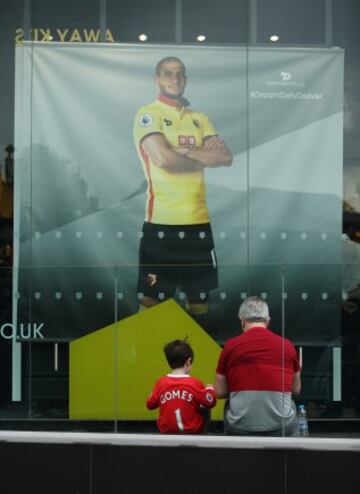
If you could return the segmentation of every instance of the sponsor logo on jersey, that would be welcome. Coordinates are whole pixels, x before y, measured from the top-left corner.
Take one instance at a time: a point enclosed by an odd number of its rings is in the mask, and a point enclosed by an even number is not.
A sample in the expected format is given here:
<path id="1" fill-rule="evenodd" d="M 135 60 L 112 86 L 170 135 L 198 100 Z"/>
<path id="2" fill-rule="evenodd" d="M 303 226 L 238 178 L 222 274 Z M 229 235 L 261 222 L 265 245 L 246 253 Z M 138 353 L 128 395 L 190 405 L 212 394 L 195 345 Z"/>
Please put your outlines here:
<path id="1" fill-rule="evenodd" d="M 195 146 L 196 144 L 196 140 L 195 136 L 191 135 L 187 136 L 183 135 L 179 135 L 178 138 L 178 142 L 180 146 Z"/>
<path id="2" fill-rule="evenodd" d="M 140 116 L 140 126 L 142 127 L 146 127 L 152 125 L 153 121 L 153 117 L 149 114 L 145 114 Z"/>
<path id="3" fill-rule="evenodd" d="M 195 127 L 200 128 L 200 124 L 198 120 L 193 119 L 193 123 Z"/>

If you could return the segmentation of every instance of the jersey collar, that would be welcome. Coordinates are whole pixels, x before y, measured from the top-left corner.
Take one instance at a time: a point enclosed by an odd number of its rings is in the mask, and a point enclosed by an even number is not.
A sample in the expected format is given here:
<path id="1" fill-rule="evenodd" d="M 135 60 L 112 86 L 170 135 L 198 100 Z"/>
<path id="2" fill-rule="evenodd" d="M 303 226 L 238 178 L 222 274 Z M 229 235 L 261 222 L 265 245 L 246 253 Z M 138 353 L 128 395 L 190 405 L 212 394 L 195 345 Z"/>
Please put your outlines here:
<path id="1" fill-rule="evenodd" d="M 167 374 L 167 377 L 174 378 L 182 378 L 186 377 L 187 378 L 191 376 L 188 374 L 173 374 L 169 373 L 171 374 Z"/>
<path id="2" fill-rule="evenodd" d="M 157 100 L 169 106 L 177 108 L 181 108 L 186 107 L 190 105 L 189 101 L 185 98 L 183 97 L 178 101 L 167 96 L 163 94 L 159 94 Z"/>
<path id="3" fill-rule="evenodd" d="M 263 330 L 268 331 L 270 330 L 266 327 L 262 326 L 253 326 L 243 333 L 241 334 L 247 333 L 253 330 Z"/>

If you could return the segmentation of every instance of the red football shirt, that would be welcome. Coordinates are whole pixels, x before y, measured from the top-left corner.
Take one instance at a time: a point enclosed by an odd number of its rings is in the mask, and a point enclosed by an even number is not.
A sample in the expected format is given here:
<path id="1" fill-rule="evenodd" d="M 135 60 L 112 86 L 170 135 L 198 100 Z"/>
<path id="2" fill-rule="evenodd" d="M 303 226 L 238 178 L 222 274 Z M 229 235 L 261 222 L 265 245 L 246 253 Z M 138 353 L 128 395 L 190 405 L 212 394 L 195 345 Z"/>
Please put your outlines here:
<path id="1" fill-rule="evenodd" d="M 295 348 L 290 341 L 276 334 L 264 327 L 258 326 L 251 329 L 229 340 L 225 345 L 220 356 L 216 372 L 219 374 L 226 375 L 228 386 L 230 392 L 263 390 L 268 391 L 287 392 L 291 393 L 294 373 L 300 370 L 298 358 Z"/>
<path id="2" fill-rule="evenodd" d="M 177 434 L 181 433 L 188 434 L 194 434 L 201 433 L 203 429 L 205 421 L 205 416 L 204 409 L 209 409 L 215 406 L 216 402 L 216 398 L 214 390 L 212 386 L 206 386 L 198 379 L 185 374 L 178 375 L 174 374 L 170 374 L 162 377 L 156 382 L 152 393 L 148 398 L 146 402 L 147 408 L 151 410 L 155 409 L 159 407 L 160 411 L 157 423 L 159 429 L 161 433 Z"/>

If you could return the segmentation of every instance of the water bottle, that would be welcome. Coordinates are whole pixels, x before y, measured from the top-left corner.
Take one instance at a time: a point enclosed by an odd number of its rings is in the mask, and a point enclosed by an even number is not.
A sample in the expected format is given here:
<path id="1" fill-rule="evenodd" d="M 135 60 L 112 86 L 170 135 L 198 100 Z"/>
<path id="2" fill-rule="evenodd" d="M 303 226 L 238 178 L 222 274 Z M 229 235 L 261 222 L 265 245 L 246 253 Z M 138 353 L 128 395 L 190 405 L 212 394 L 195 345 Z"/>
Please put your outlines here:
<path id="1" fill-rule="evenodd" d="M 298 432 L 298 436 L 302 437 L 306 437 L 309 436 L 308 422 L 307 420 L 306 411 L 304 405 L 299 405 L 298 408 L 297 420 Z"/>

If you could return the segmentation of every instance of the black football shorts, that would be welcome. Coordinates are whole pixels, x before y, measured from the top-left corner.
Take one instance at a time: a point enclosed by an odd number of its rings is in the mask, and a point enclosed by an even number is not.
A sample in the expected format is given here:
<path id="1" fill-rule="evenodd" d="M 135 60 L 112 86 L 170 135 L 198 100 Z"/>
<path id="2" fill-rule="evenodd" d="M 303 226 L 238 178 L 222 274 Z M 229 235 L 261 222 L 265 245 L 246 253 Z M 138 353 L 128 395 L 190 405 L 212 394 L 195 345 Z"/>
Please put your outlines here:
<path id="1" fill-rule="evenodd" d="M 160 225 L 145 222 L 142 231 L 143 235 L 140 243 L 139 258 L 138 292 L 154 299 L 162 300 L 174 296 L 176 289 L 185 294 L 191 301 L 200 303 L 207 300 L 209 291 L 218 287 L 217 265 L 211 228 L 210 223 L 194 225 Z"/>

